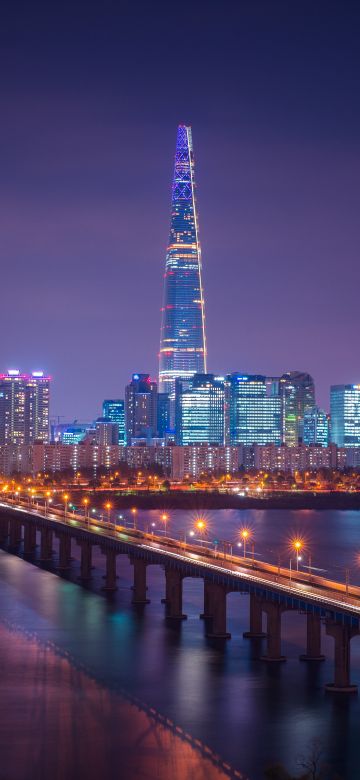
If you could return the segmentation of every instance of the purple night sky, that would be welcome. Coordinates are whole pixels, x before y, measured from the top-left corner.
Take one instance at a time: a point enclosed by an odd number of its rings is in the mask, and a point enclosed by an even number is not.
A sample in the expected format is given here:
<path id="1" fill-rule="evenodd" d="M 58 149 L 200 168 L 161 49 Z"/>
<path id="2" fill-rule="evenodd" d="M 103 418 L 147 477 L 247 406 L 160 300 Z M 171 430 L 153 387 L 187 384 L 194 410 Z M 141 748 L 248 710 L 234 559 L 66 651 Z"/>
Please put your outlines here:
<path id="1" fill-rule="evenodd" d="M 309 371 L 315 378 L 319 403 L 327 408 L 330 383 L 359 382 L 359 308 L 360 56 L 360 8 L 358 2 L 250 0 L 236 2 L 77 2 L 13 2 L 2 3 L 0 23 L 1 53 L 0 235 L 1 267 L 1 371 L 14 366 L 26 371 L 42 367 L 54 376 L 52 414 L 88 420 L 100 414 L 103 397 L 123 397 L 124 386 L 133 371 L 157 372 L 163 270 L 169 225 L 170 193 L 177 124 L 183 122 L 193 125 L 206 306 L 209 371 L 222 373 L 231 371 L 276 374 L 293 369 Z"/>

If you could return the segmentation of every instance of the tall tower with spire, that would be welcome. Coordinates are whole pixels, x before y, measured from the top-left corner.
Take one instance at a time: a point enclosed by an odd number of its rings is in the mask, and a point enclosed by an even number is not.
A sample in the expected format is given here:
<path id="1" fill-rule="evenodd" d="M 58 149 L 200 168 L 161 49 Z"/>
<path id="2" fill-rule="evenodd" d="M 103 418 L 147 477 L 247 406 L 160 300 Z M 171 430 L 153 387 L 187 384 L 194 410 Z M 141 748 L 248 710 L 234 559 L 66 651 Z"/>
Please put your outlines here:
<path id="1" fill-rule="evenodd" d="M 176 378 L 189 378 L 195 373 L 206 373 L 206 347 L 204 301 L 202 281 L 201 251 L 199 237 L 195 193 L 194 163 L 191 127 L 183 125 L 178 126 L 172 194 L 170 233 L 167 250 L 165 269 L 159 361 L 159 391 L 168 393 L 173 399 Z"/>

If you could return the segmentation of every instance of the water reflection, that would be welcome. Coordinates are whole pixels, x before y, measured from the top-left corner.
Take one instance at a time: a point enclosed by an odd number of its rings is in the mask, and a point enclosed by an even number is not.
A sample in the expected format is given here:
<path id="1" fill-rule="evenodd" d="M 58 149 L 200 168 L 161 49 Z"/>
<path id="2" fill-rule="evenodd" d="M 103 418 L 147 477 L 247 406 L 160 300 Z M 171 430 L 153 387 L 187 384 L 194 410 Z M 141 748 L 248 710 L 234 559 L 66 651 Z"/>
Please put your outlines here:
<path id="1" fill-rule="evenodd" d="M 51 778 L 55 780 L 86 777 L 90 780 L 102 778 L 156 778 L 160 780 L 222 780 L 226 777 L 245 777 L 230 768 L 225 772 L 221 767 L 222 761 L 210 749 L 153 708 L 148 708 L 139 701 L 130 702 L 129 698 L 109 691 L 48 645 L 44 645 L 28 633 L 27 637 L 0 623 L 0 656 L 3 678 L 0 714 L 1 774 L 7 778 Z"/>
<path id="2" fill-rule="evenodd" d="M 360 758 L 358 752 L 359 699 L 337 702 L 324 694 L 324 684 L 333 677 L 333 641 L 323 633 L 322 642 L 327 661 L 313 668 L 297 660 L 305 647 L 305 616 L 285 612 L 283 616 L 283 651 L 288 661 L 277 669 L 259 661 L 263 643 L 243 639 L 242 632 L 248 628 L 248 597 L 236 593 L 228 596 L 228 618 L 232 639 L 221 648 L 214 646 L 205 637 L 205 623 L 198 618 L 203 609 L 203 590 L 200 580 L 185 579 L 183 608 L 189 619 L 177 627 L 167 625 L 161 600 L 164 595 L 164 572 L 158 567 L 148 567 L 150 604 L 143 610 L 131 607 L 131 569 L 125 556 L 118 556 L 118 592 L 110 598 L 103 593 L 104 560 L 99 550 L 95 550 L 93 577 L 87 589 L 79 586 L 79 549 L 74 545 L 74 559 L 67 580 L 0 551 L 0 621 L 28 632 L 30 645 L 36 636 L 40 646 L 26 667 L 26 651 L 18 655 L 19 634 L 0 633 L 2 679 L 8 679 L 6 698 L 1 699 L 0 750 L 7 760 L 0 772 L 6 779 L 75 777 L 89 742 L 89 772 L 105 777 L 139 778 L 213 777 L 218 770 L 208 758 L 216 755 L 252 780 L 263 780 L 263 767 L 271 761 L 282 761 L 295 774 L 298 769 L 296 759 L 314 736 L 323 741 L 326 758 L 344 780 L 360 777 Z M 324 565 L 330 568 L 334 559 L 341 562 L 357 547 L 360 513 L 306 513 L 306 519 L 289 517 L 289 513 L 263 512 L 246 519 L 256 530 L 257 544 L 286 537 L 289 529 L 309 521 L 312 538 L 326 534 L 325 542 L 317 547 Z M 229 536 L 239 526 L 240 512 L 221 512 L 212 517 L 213 527 L 227 531 L 218 536 Z M 352 679 L 360 684 L 360 637 L 352 640 Z M 143 765 L 134 765 L 137 741 L 131 737 L 131 728 L 138 738 Z M 35 770 L 27 770 L 18 753 L 23 745 L 29 767 L 32 760 Z M 139 710 L 151 720 L 136 726 Z M 65 676 L 57 654 L 70 666 Z M 127 759 L 127 739 L 132 747 Z M 60 762 L 59 775 L 55 772 L 56 761 Z M 73 760 L 76 773 L 69 772 Z M 71 760 L 64 757 L 67 747 Z M 15 770 L 10 772 L 12 756 Z"/>

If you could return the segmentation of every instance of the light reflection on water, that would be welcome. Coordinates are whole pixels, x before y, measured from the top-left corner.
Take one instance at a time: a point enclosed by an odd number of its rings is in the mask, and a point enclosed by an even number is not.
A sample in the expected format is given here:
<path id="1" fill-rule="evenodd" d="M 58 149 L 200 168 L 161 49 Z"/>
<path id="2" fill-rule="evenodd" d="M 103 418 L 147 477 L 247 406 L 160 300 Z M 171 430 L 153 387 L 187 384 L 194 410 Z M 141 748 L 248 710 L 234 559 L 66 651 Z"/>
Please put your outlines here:
<path id="1" fill-rule="evenodd" d="M 359 776 L 358 729 L 360 710 L 357 698 L 335 701 L 324 694 L 323 684 L 332 679 L 333 642 L 324 636 L 322 644 L 328 660 L 314 669 L 297 661 L 305 645 L 305 616 L 286 612 L 283 618 L 283 649 L 289 660 L 280 668 L 268 667 L 258 660 L 261 644 L 243 640 L 242 633 L 248 626 L 248 598 L 239 594 L 228 595 L 229 628 L 233 639 L 222 648 L 213 647 L 204 636 L 205 626 L 198 616 L 202 609 L 202 583 L 197 580 L 184 580 L 184 609 L 189 619 L 176 629 L 166 625 L 160 600 L 164 593 L 164 575 L 160 567 L 148 567 L 150 604 L 144 609 L 131 608 L 131 568 L 125 556 L 118 559 L 119 588 L 115 596 L 108 599 L 100 592 L 105 561 L 99 551 L 95 551 L 92 585 L 87 590 L 75 584 L 79 564 L 74 560 L 70 582 L 5 553 L 0 553 L 0 620 L 4 626 L 19 626 L 22 632 L 31 632 L 28 640 L 2 627 L 0 634 L 2 678 L 7 681 L 1 701 L 0 752 L 8 763 L 1 770 L 6 778 L 79 777 L 78 767 L 86 765 L 87 777 L 119 777 L 119 765 L 123 780 L 139 777 L 217 778 L 221 774 L 203 755 L 203 745 L 253 780 L 263 778 L 263 768 L 269 761 L 282 761 L 295 772 L 297 758 L 314 736 L 322 739 L 327 757 L 346 780 Z M 315 541 L 327 536 L 319 551 L 322 564 L 329 569 L 357 547 L 360 513 L 267 513 L 249 513 L 246 520 L 256 529 L 256 546 L 282 539 L 293 526 L 304 528 Z M 155 720 L 146 721 L 147 714 L 132 705 L 134 700 L 169 719 L 199 744 L 198 748 Z M 227 538 L 235 533 L 242 515 L 229 511 L 210 514 L 216 533 L 226 527 Z M 360 638 L 352 640 L 352 679 L 360 685 Z M 20 766 L 21 746 L 29 766 L 32 761 L 36 771 L 25 774 Z M 43 646 L 50 643 L 64 658 Z M 173 513 L 171 523 L 180 522 L 180 514 Z M 74 544 L 73 555 L 78 558 L 80 549 Z M 148 730 L 150 742 L 139 736 Z"/>

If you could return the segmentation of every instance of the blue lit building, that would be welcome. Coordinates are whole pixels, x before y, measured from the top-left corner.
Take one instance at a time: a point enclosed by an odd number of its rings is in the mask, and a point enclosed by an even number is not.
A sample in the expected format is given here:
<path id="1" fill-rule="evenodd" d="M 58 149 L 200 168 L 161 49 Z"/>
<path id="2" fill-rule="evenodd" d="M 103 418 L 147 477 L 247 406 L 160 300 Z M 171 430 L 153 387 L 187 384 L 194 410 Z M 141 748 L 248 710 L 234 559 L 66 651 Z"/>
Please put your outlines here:
<path id="1" fill-rule="evenodd" d="M 80 443 L 84 438 L 87 432 L 87 428 L 83 427 L 73 426 L 62 431 L 61 436 L 61 442 L 64 444 L 74 445 Z"/>
<path id="2" fill-rule="evenodd" d="M 177 379 L 175 391 L 175 409 L 176 443 L 180 445 L 203 443 L 224 445 L 224 378 L 216 377 L 212 374 L 195 374 L 191 379 L 185 380 Z"/>
<path id="3" fill-rule="evenodd" d="M 360 384 L 349 385 L 339 385 L 331 386 L 330 391 L 331 441 L 339 447 L 360 447 Z"/>
<path id="4" fill-rule="evenodd" d="M 175 378 L 188 378 L 197 373 L 206 373 L 206 354 L 204 300 L 201 276 L 201 251 L 199 239 L 195 194 L 194 163 L 191 128 L 184 125 L 178 125 L 172 196 L 170 233 L 165 266 L 159 364 L 159 391 L 169 393 L 171 399 L 175 398 Z"/>
<path id="5" fill-rule="evenodd" d="M 303 421 L 303 443 L 306 445 L 319 445 L 327 448 L 329 441 L 329 424 L 328 417 L 325 411 L 316 406 L 305 411 Z"/>
<path id="6" fill-rule="evenodd" d="M 256 444 L 263 445 L 272 443 L 277 445 L 281 444 L 282 435 L 281 430 L 281 397 L 277 395 L 271 395 L 267 378 L 261 375 L 245 375 L 234 373 L 227 376 L 225 382 L 225 443 L 233 445 L 251 445 Z"/>
<path id="7" fill-rule="evenodd" d="M 112 400 L 108 399 L 103 402 L 102 410 L 103 408 L 103 417 L 118 425 L 118 445 L 125 445 L 125 405 L 124 400 L 118 399 Z"/>
<path id="8" fill-rule="evenodd" d="M 158 392 L 157 397 L 157 436 L 160 438 L 165 438 L 166 434 L 169 433 L 170 419 L 169 394 L 163 393 Z"/>

